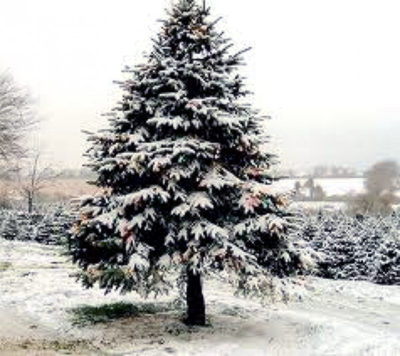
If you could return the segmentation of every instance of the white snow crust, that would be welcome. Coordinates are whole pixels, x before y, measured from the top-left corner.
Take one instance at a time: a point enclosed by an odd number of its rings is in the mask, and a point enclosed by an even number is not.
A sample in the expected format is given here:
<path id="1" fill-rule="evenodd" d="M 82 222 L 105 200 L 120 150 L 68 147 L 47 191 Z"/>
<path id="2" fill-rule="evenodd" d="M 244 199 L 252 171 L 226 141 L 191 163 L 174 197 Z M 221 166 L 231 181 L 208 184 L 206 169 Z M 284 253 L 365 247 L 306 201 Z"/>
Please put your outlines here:
<path id="1" fill-rule="evenodd" d="M 212 327 L 189 330 L 180 321 L 180 312 L 163 313 L 135 318 L 125 321 L 114 321 L 107 324 L 82 327 L 74 325 L 71 320 L 71 309 L 83 305 L 93 306 L 120 301 L 134 303 L 145 302 L 134 294 L 122 296 L 116 293 L 106 295 L 98 289 L 85 290 L 69 276 L 77 269 L 61 254 L 61 248 L 44 246 L 34 243 L 0 240 L 0 355 L 24 355 L 41 354 L 17 347 L 18 343 L 34 339 L 59 340 L 86 340 L 97 347 L 97 351 L 81 350 L 73 354 L 95 355 L 99 354 L 112 355 L 238 355 L 400 355 L 400 286 L 379 286 L 366 282 L 325 280 L 311 277 L 298 280 L 300 300 L 263 305 L 257 301 L 234 296 L 230 286 L 214 277 L 205 281 L 205 297 Z M 169 302 L 177 298 L 177 292 L 157 300 L 156 303 Z M 55 350 L 47 350 L 43 355 L 66 354 Z M 138 333 L 141 328 L 147 332 L 138 338 Z M 14 352 L 6 352 L 11 342 Z"/>

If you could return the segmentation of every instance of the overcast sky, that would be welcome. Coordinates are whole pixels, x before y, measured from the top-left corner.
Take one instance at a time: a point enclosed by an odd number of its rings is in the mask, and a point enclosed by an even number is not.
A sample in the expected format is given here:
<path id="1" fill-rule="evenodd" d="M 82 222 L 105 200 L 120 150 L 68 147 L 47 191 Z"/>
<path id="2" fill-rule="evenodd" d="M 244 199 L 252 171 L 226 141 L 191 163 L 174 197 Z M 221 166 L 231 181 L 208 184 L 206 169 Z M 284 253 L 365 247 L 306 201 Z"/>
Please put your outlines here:
<path id="1" fill-rule="evenodd" d="M 271 149 L 278 153 L 284 167 L 300 167 L 326 163 L 364 168 L 379 160 L 400 158 L 400 20 L 400 1 L 393 0 L 207 0 L 214 17 L 224 16 L 219 26 L 233 41 L 237 50 L 250 46 L 254 49 L 246 54 L 247 65 L 242 72 L 247 78 L 247 85 L 255 94 L 250 100 L 265 113 L 273 118 L 266 123 L 271 137 Z M 111 82 L 122 78 L 121 70 L 125 64 L 142 63 L 143 53 L 151 50 L 151 37 L 155 37 L 160 27 L 158 20 L 163 17 L 172 0 L 0 0 L 0 69 L 10 68 L 20 84 L 27 85 L 38 102 L 40 115 L 44 120 L 36 137 L 36 145 L 46 152 L 48 158 L 60 165 L 77 166 L 83 162 L 82 154 L 86 145 L 82 130 L 94 130 L 105 122 L 105 118 L 100 115 L 114 106 L 117 87 Z"/>

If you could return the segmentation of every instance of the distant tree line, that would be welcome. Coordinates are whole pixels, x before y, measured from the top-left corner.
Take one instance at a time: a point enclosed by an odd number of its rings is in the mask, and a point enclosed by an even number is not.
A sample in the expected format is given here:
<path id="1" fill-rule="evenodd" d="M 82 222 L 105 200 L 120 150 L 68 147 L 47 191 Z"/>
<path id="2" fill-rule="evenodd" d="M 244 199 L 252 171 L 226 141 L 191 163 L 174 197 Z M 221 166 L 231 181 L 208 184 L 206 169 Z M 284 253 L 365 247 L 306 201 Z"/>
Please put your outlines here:
<path id="1" fill-rule="evenodd" d="M 345 166 L 325 165 L 318 165 L 307 170 L 293 169 L 281 169 L 279 172 L 279 176 L 286 178 L 353 178 L 362 177 L 362 174 L 355 169 L 350 167 Z"/>

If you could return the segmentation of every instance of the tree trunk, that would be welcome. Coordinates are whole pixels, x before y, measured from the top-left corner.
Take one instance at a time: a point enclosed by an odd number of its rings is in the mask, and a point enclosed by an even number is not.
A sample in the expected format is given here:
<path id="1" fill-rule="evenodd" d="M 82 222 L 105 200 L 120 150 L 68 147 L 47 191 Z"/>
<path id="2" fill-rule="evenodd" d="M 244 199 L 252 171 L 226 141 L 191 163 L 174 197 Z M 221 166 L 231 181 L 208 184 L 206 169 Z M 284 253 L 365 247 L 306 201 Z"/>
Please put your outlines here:
<path id="1" fill-rule="evenodd" d="M 31 213 L 32 213 L 33 209 L 33 193 L 32 195 L 29 191 L 28 196 L 28 212 Z"/>
<path id="2" fill-rule="evenodd" d="M 204 326 L 206 322 L 205 313 L 205 304 L 202 289 L 201 274 L 199 273 L 195 274 L 188 266 L 187 273 L 187 316 L 186 323 L 189 325 L 195 325 Z"/>

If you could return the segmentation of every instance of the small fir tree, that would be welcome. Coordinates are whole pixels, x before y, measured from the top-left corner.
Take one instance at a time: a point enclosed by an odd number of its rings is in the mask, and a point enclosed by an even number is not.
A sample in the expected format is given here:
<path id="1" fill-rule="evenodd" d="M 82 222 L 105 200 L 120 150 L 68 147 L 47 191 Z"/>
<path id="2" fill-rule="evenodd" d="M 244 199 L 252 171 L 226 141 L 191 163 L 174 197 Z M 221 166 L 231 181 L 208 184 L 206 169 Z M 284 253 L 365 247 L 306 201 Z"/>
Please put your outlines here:
<path id="1" fill-rule="evenodd" d="M 8 211 L 5 211 L 2 218 L 1 235 L 4 239 L 11 240 L 17 240 L 19 236 L 19 226 L 18 221 L 16 215 Z"/>
<path id="2" fill-rule="evenodd" d="M 93 170 L 97 173 L 96 185 L 101 188 L 101 193 L 82 200 L 81 216 L 75 225 L 70 244 L 70 251 L 74 259 L 82 268 L 81 279 L 88 288 L 96 283 L 107 291 L 118 289 L 122 292 L 136 291 L 142 295 L 164 293 L 171 287 L 177 270 L 183 271 L 186 279 L 187 320 L 189 324 L 204 325 L 206 320 L 201 278 L 205 272 L 223 270 L 233 284 L 244 293 L 265 294 L 271 288 L 271 272 L 282 276 L 301 264 L 300 254 L 287 238 L 286 200 L 284 196 L 272 193 L 270 186 L 273 179 L 266 173 L 274 158 L 260 149 L 265 140 L 262 129 L 262 117 L 242 100 L 248 93 L 244 88 L 243 79 L 237 72 L 237 67 L 242 64 L 242 52 L 230 54 L 231 43 L 216 28 L 216 21 L 210 21 L 208 7 L 199 5 L 193 0 L 180 0 L 172 8 L 155 42 L 154 48 L 144 64 L 127 69 L 130 78 L 120 84 L 124 91 L 123 99 L 110 119 L 110 129 L 89 136 L 92 146 L 88 153 Z"/>

